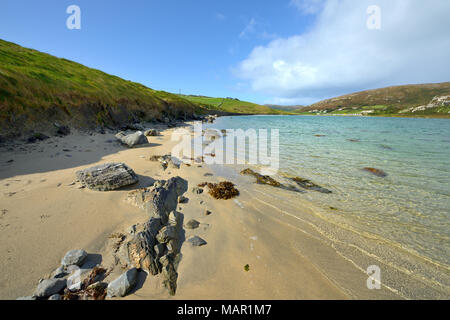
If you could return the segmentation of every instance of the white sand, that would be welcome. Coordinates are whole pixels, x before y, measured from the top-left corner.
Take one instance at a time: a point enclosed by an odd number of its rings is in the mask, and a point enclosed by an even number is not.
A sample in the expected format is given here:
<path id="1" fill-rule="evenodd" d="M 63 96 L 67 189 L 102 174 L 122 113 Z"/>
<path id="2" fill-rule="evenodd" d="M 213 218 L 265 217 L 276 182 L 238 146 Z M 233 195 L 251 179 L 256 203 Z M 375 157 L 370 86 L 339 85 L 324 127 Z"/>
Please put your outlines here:
<path id="1" fill-rule="evenodd" d="M 208 242 L 207 246 L 193 247 L 185 241 L 181 251 L 183 256 L 178 271 L 178 288 L 176 297 L 170 297 L 158 277 L 148 276 L 138 290 L 124 299 L 346 299 L 352 297 L 327 276 L 325 271 L 303 254 L 309 251 L 332 270 L 364 289 L 367 276 L 354 268 L 331 248 L 300 230 L 298 222 L 270 207 L 253 201 L 251 187 L 244 186 L 238 199 L 244 208 L 233 200 L 215 200 L 206 193 L 199 195 L 191 193 L 191 188 L 204 181 L 212 182 L 219 181 L 221 177 L 203 177 L 209 171 L 205 164 L 162 171 L 158 163 L 148 161 L 148 156 L 168 154 L 174 143 L 170 141 L 171 129 L 163 132 L 162 136 L 149 138 L 151 145 L 142 148 L 128 149 L 106 140 L 114 140 L 112 135 L 90 135 L 74 134 L 64 138 L 56 138 L 31 145 L 25 145 L 26 151 L 18 149 L 11 151 L 1 150 L 0 177 L 0 299 L 11 299 L 32 294 L 40 278 L 48 277 L 59 265 L 61 259 L 68 250 L 82 248 L 107 263 L 110 259 L 106 246 L 108 236 L 115 232 L 124 232 L 129 226 L 147 219 L 144 212 L 124 201 L 129 190 L 148 185 L 151 179 L 165 179 L 178 175 L 189 180 L 188 203 L 181 205 L 185 223 L 193 218 L 203 223 L 197 230 L 186 230 L 186 239 L 197 234 Z M 124 162 L 140 176 L 140 184 L 119 191 L 99 192 L 78 188 L 78 184 L 72 185 L 77 170 L 106 162 Z M 374 293 L 367 290 L 361 298 L 392 297 L 387 292 Z M 212 215 L 204 216 L 205 209 L 212 210 Z M 251 267 L 248 272 L 243 269 L 247 263 Z"/>

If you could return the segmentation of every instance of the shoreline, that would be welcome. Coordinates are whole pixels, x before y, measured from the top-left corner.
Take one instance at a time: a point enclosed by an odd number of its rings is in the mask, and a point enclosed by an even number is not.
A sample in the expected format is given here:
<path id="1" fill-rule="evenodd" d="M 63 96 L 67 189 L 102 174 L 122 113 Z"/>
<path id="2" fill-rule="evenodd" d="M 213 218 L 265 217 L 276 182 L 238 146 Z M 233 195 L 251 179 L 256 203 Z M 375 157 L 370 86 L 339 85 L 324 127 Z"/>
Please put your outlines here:
<path id="1" fill-rule="evenodd" d="M 0 209 L 7 210 L 0 222 L 1 231 L 2 271 L 0 299 L 12 299 L 31 294 L 40 279 L 50 275 L 56 268 L 62 256 L 69 250 L 83 248 L 91 254 L 99 256 L 102 265 L 112 264 L 108 249 L 108 238 L 111 234 L 124 231 L 131 225 L 146 221 L 148 215 L 124 201 L 129 191 L 149 185 L 148 177 L 156 180 L 179 176 L 189 181 L 189 188 L 185 195 L 190 201 L 179 206 L 185 222 L 193 218 L 200 222 L 200 228 L 193 230 L 185 229 L 186 237 L 197 234 L 208 242 L 204 247 L 193 247 L 184 242 L 181 249 L 182 258 L 178 268 L 178 290 L 172 298 L 162 286 L 160 276 L 147 276 L 136 291 L 124 299 L 320 299 L 400 299 L 405 298 L 384 287 L 380 290 L 368 290 L 366 286 L 367 274 L 343 256 L 338 251 L 308 219 L 315 216 L 310 203 L 303 201 L 296 209 L 301 215 L 289 215 L 292 205 L 286 195 L 256 184 L 250 179 L 231 180 L 242 193 L 234 200 L 215 200 L 206 193 L 194 194 L 190 189 L 203 181 L 216 182 L 229 178 L 218 173 L 205 177 L 206 173 L 214 172 L 213 168 L 203 163 L 162 171 L 157 163 L 148 161 L 149 156 L 169 154 L 174 143 L 170 139 L 170 133 L 175 129 L 166 129 L 157 137 L 149 137 L 150 145 L 129 150 L 115 142 L 106 142 L 114 139 L 114 135 L 90 135 L 76 133 L 63 138 L 55 138 L 32 145 L 25 145 L 31 150 L 13 151 L 2 151 L 7 159 L 15 160 L 0 167 Z M 102 162 L 125 162 L 139 175 L 140 181 L 138 185 L 110 192 L 97 192 L 71 185 L 75 178 L 74 172 Z M 256 193 L 279 197 L 267 200 L 265 204 L 253 197 Z M 205 217 L 204 210 L 209 210 L 213 213 Z M 65 153 L 59 149 L 72 150 Z M 249 264 L 249 272 L 244 269 Z"/>

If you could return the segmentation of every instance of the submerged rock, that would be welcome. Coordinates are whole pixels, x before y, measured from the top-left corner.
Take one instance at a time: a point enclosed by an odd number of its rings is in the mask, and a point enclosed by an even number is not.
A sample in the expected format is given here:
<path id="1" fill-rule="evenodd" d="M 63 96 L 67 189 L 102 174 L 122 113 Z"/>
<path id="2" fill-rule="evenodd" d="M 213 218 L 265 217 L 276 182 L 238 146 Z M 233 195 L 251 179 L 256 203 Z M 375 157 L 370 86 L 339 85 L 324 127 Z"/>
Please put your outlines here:
<path id="1" fill-rule="evenodd" d="M 116 279 L 110 283 L 107 288 L 107 297 L 123 297 L 133 289 L 136 284 L 137 280 L 137 274 L 138 272 L 136 268 L 132 268 L 124 273 Z"/>
<path id="2" fill-rule="evenodd" d="M 149 142 L 148 141 L 145 135 L 140 131 L 135 132 L 135 133 L 127 135 L 123 132 L 119 132 L 115 137 L 123 144 L 124 144 L 131 148 L 137 145 L 147 144 Z"/>
<path id="3" fill-rule="evenodd" d="M 72 250 L 66 253 L 66 254 L 61 261 L 61 265 L 64 267 L 69 267 L 67 266 L 74 265 L 81 266 L 82 264 L 85 260 L 87 256 L 87 252 L 81 249 L 79 250 Z M 57 269 L 61 272 L 58 273 L 64 272 L 64 270 L 61 270 Z"/>
<path id="4" fill-rule="evenodd" d="M 258 184 L 265 184 L 277 187 L 281 187 L 281 183 L 280 183 L 271 177 L 267 175 L 262 175 L 248 168 L 249 169 L 242 170 L 241 173 L 243 175 L 249 175 L 255 177 Z"/>
<path id="5" fill-rule="evenodd" d="M 115 190 L 125 186 L 134 184 L 138 182 L 138 178 L 132 169 L 123 163 L 107 163 L 76 172 L 76 176 L 83 186 L 85 186 L 92 190 L 105 191 Z"/>
<path id="6" fill-rule="evenodd" d="M 363 170 L 371 173 L 379 177 L 386 177 L 387 175 L 388 174 L 383 171 L 379 169 L 368 167 L 364 168 L 363 169 Z"/>
<path id="7" fill-rule="evenodd" d="M 41 298 L 46 298 L 58 293 L 63 290 L 66 286 L 68 282 L 64 279 L 47 279 L 42 281 L 41 281 L 38 286 L 35 293 L 35 296 Z"/>
<path id="8" fill-rule="evenodd" d="M 320 186 L 309 180 L 298 177 L 291 178 L 292 182 L 293 181 L 299 186 L 305 189 L 310 190 L 316 191 L 318 192 L 328 194 L 333 192 L 329 190 Z"/>

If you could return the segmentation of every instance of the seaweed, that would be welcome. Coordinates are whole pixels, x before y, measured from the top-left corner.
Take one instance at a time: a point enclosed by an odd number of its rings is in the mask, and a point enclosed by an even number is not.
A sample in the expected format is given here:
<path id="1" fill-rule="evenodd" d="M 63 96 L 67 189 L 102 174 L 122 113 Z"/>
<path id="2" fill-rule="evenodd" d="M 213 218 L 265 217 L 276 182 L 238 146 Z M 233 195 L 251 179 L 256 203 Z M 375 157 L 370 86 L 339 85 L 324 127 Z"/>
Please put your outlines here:
<path id="1" fill-rule="evenodd" d="M 241 171 L 241 174 L 244 175 L 250 175 L 255 177 L 258 184 L 265 184 L 270 185 L 276 187 L 280 187 L 282 186 L 281 183 L 280 183 L 271 177 L 267 175 L 263 175 L 259 174 L 248 168 L 246 169 Z"/>
<path id="2" fill-rule="evenodd" d="M 95 266 L 91 271 L 88 277 L 82 281 L 80 288 L 78 291 L 73 292 L 66 288 L 63 296 L 63 300 L 87 300 L 91 299 L 98 300 L 104 300 L 107 294 L 106 289 L 106 285 L 101 283 L 97 283 L 99 278 L 108 276 L 107 270 L 99 266 Z"/>
<path id="3" fill-rule="evenodd" d="M 209 183 L 205 182 L 198 185 L 199 187 L 203 187 L 207 186 L 209 190 L 208 192 L 213 198 L 227 200 L 239 196 L 240 193 L 233 183 L 228 181 L 223 181 L 219 183 Z"/>

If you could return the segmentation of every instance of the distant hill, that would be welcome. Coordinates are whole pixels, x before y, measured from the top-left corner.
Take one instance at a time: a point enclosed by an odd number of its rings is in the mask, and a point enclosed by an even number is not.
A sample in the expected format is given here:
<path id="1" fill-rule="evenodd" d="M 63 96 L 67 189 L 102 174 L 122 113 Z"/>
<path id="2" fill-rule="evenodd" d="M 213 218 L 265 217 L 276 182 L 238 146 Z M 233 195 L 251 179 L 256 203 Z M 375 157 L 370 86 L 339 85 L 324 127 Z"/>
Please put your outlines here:
<path id="1" fill-rule="evenodd" d="M 229 97 L 225 98 L 216 98 L 204 96 L 194 95 L 178 95 L 181 97 L 195 103 L 199 104 L 200 106 L 209 110 L 214 110 L 232 113 L 245 114 L 284 114 L 283 110 L 278 110 L 271 108 L 267 106 L 260 105 L 253 103 L 244 101 L 240 101 L 239 99 Z"/>
<path id="2" fill-rule="evenodd" d="M 450 82 L 443 83 L 396 86 L 359 92 L 321 101 L 302 109 L 296 110 L 297 113 L 312 114 L 320 113 L 335 114 L 357 114 L 380 116 L 419 116 L 450 117 Z"/>
<path id="3" fill-rule="evenodd" d="M 156 91 L 141 84 L 125 80 L 65 59 L 59 58 L 34 50 L 25 48 L 10 42 L 0 40 L 0 134 L 4 135 L 24 133 L 26 131 L 40 130 L 50 128 L 55 121 L 75 127 L 93 127 L 105 125 L 118 126 L 131 122 L 140 120 L 157 121 L 165 118 L 174 119 L 186 119 L 210 111 L 188 100 L 173 94 L 161 91 Z"/>
<path id="4" fill-rule="evenodd" d="M 266 106 L 272 109 L 275 109 L 283 111 L 290 112 L 303 109 L 306 106 L 297 105 L 287 106 L 281 105 L 267 104 L 264 106 Z"/>

